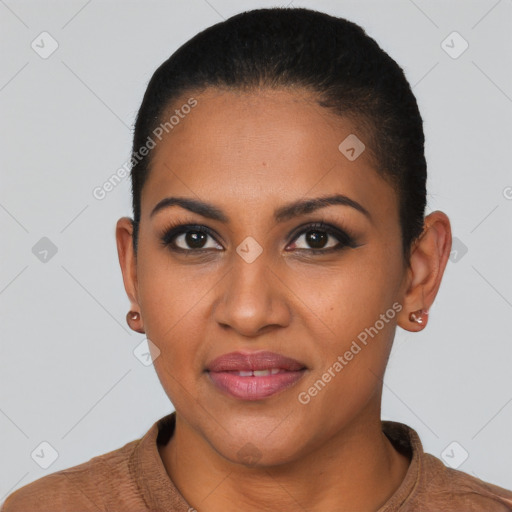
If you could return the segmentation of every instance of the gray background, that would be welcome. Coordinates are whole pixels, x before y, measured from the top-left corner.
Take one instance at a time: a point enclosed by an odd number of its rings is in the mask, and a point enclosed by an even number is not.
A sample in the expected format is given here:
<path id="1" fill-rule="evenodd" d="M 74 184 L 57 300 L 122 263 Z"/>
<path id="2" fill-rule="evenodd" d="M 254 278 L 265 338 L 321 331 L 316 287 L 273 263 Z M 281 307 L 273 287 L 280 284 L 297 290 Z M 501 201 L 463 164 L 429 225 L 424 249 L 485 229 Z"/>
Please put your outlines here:
<path id="1" fill-rule="evenodd" d="M 113 233 L 118 217 L 131 214 L 129 180 L 125 180 L 100 201 L 92 195 L 130 156 L 131 126 L 152 71 L 181 44 L 202 29 L 240 11 L 258 7 L 282 5 L 271 1 L 199 0 L 175 1 L 0 1 L 0 33 L 2 52 L 0 71 L 1 144 L 0 228 L 2 233 L 0 280 L 1 343 L 0 348 L 0 503 L 10 492 L 44 475 L 80 463 L 142 436 L 157 419 L 173 410 L 151 365 L 146 366 L 132 353 L 145 339 L 124 324 L 129 304 L 124 292 Z M 428 212 L 441 209 L 451 218 L 455 248 L 425 331 L 414 334 L 398 329 L 385 381 L 382 418 L 405 422 L 417 430 L 427 452 L 459 464 L 459 469 L 501 486 L 512 488 L 511 458 L 512 407 L 510 321 L 512 314 L 512 177 L 510 162 L 512 95 L 510 56 L 512 52 L 512 0 L 450 1 L 295 1 L 291 5 L 311 7 L 358 22 L 404 69 L 416 95 L 424 120 L 429 178 Z M 450 57 L 441 44 L 455 30 L 469 43 L 469 48 L 457 58 Z M 58 42 L 58 49 L 45 60 L 30 46 L 33 40 L 41 53 L 52 48 L 44 30 Z M 46 469 L 39 467 L 52 453 L 42 441 L 54 447 L 59 457 Z M 461 39 L 447 39 L 453 53 L 461 50 Z M 56 255 L 41 253 L 49 241 L 57 247 Z"/>

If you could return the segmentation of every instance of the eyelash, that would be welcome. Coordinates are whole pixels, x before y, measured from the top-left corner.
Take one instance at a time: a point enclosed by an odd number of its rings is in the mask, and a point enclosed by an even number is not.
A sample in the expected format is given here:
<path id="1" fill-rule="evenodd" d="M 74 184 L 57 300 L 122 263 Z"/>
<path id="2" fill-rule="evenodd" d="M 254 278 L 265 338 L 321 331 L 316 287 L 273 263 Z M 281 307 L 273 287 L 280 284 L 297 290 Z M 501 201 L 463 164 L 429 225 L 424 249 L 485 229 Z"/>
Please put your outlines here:
<path id="1" fill-rule="evenodd" d="M 314 222 L 298 228 L 293 233 L 292 243 L 294 242 L 302 235 L 312 231 L 319 231 L 335 237 L 339 241 L 338 245 L 327 249 L 295 249 L 299 251 L 306 251 L 312 254 L 323 254 L 340 251 L 349 248 L 354 248 L 358 247 L 354 236 L 347 231 L 321 221 L 322 222 Z M 183 249 L 175 246 L 174 240 L 177 236 L 191 232 L 203 233 L 208 235 L 218 242 L 214 233 L 210 228 L 200 225 L 183 223 L 177 221 L 170 223 L 165 230 L 161 238 L 161 244 L 165 247 L 175 252 L 188 253 L 197 253 L 201 254 L 212 250 L 210 249 Z"/>

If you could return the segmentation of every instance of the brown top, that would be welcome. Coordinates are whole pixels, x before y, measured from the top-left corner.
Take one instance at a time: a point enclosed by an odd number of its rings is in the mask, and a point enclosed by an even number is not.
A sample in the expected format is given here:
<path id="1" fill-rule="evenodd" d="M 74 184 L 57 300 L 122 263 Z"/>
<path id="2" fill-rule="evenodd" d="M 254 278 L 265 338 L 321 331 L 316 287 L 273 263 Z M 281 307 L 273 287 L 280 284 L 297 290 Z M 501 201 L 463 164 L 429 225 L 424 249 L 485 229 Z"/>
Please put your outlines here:
<path id="1" fill-rule="evenodd" d="M 43 511 L 62 512 L 66 511 L 81 512 L 113 511 L 132 512 L 150 511 L 187 512 L 194 510 L 185 500 L 168 476 L 159 454 L 157 444 L 166 444 L 173 434 L 175 423 L 175 412 L 159 419 L 141 439 L 130 442 L 118 449 L 93 458 L 82 464 L 47 475 L 15 491 L 5 501 L 0 512 L 32 512 Z M 424 452 L 418 435 L 413 429 L 401 423 L 382 420 L 382 429 L 397 449 L 411 457 L 411 462 L 403 482 L 391 498 L 376 512 L 477 512 L 499 512 L 512 511 L 512 492 L 488 483 L 460 471 L 446 467 L 438 458 Z"/>

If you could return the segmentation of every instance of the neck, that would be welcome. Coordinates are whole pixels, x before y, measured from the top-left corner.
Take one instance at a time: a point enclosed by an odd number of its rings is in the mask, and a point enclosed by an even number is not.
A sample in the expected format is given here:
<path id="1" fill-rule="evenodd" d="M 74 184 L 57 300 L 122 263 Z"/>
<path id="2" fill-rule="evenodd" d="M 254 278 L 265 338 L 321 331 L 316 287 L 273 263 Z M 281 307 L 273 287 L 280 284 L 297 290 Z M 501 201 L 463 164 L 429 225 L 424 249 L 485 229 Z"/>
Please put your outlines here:
<path id="1" fill-rule="evenodd" d="M 307 510 L 312 512 L 341 510 L 376 511 L 393 495 L 405 477 L 410 460 L 396 450 L 381 429 L 380 410 L 378 406 L 378 414 L 364 414 L 313 451 L 294 461 L 276 466 L 258 467 L 247 467 L 232 462 L 221 456 L 193 429 L 177 414 L 174 434 L 167 445 L 159 447 L 161 458 L 172 481 L 187 501 L 199 510 L 206 509 L 210 512 L 223 512 L 242 509 L 248 512 L 280 510 L 284 512 Z"/>

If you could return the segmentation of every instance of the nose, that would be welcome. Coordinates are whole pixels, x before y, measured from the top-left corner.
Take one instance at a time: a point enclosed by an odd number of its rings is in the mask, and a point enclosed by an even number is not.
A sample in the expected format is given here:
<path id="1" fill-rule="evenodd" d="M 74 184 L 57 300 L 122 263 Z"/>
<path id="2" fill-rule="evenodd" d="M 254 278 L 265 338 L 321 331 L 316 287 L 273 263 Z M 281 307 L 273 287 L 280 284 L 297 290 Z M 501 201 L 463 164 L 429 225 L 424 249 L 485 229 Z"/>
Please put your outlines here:
<path id="1" fill-rule="evenodd" d="M 290 292 L 279 276 L 277 268 L 271 268 L 263 252 L 257 259 L 249 263 L 237 254 L 233 255 L 233 264 L 217 289 L 219 296 L 214 308 L 215 321 L 225 329 L 230 328 L 245 337 L 255 337 L 275 328 L 288 326 L 291 316 L 287 296 Z"/>

